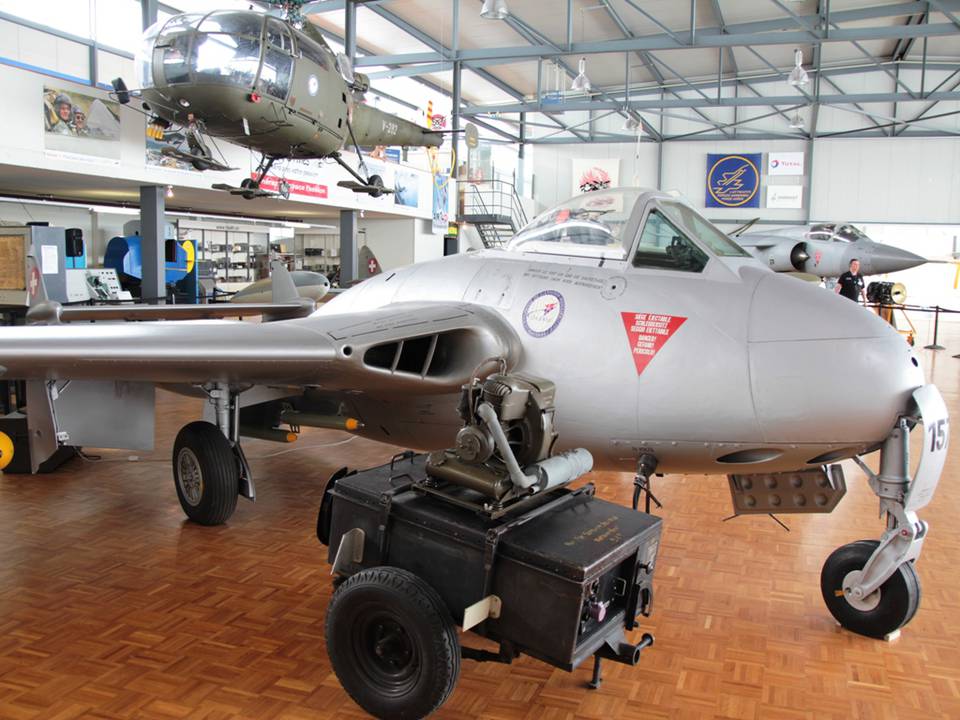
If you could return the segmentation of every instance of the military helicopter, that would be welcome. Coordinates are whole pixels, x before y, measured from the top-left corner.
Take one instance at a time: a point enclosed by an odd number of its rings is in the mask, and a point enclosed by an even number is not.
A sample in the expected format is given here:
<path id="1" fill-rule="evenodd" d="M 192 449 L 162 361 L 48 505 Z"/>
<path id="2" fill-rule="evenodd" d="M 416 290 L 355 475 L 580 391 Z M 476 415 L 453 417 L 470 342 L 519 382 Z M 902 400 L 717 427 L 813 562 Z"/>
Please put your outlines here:
<path id="1" fill-rule="evenodd" d="M 366 76 L 355 72 L 346 54 L 336 55 L 309 21 L 296 28 L 295 15 L 285 19 L 253 11 L 218 11 L 181 14 L 159 21 L 145 31 L 136 60 L 139 88 L 131 91 L 121 77 L 112 81 L 116 98 L 123 105 L 137 97 L 151 124 L 163 131 L 180 127 L 186 147 L 168 146 L 163 153 L 191 163 L 196 170 L 232 170 L 223 159 L 214 157 L 215 138 L 221 138 L 263 154 L 253 177 L 245 179 L 238 188 L 222 183 L 212 186 L 249 199 L 289 193 L 289 187 L 276 194 L 261 188 L 261 183 L 277 159 L 332 158 L 354 178 L 337 184 L 377 198 L 390 191 L 379 176 L 368 174 L 361 156 L 359 173 L 344 161 L 340 153 L 347 145 L 355 149 L 379 145 L 440 147 L 445 131 L 434 131 L 362 103 L 370 82 Z"/>

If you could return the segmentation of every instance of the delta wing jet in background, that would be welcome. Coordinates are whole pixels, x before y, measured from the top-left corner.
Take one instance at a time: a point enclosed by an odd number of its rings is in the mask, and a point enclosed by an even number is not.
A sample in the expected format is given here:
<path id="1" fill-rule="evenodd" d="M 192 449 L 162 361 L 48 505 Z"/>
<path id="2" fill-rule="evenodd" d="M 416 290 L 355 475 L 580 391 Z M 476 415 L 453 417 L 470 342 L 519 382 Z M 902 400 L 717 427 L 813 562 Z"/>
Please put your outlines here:
<path id="1" fill-rule="evenodd" d="M 851 302 L 766 268 L 683 201 L 656 191 L 618 189 L 582 195 L 537 217 L 514 237 L 507 249 L 466 253 L 383 273 L 345 291 L 309 316 L 256 324 L 226 320 L 109 324 L 57 324 L 0 328 L 0 361 L 6 378 L 28 379 L 51 392 L 84 380 L 158 384 L 208 396 L 214 422 L 192 422 L 181 430 L 174 446 L 173 473 L 180 503 L 190 519 L 207 524 L 223 523 L 235 509 L 238 493 L 253 498 L 253 482 L 239 438 L 288 434 L 300 426 L 338 427 L 391 444 L 429 450 L 454 447 L 465 457 L 463 475 L 478 478 L 491 451 L 525 465 L 519 449 L 558 431 L 557 450 L 585 448 L 598 468 L 637 472 L 642 481 L 654 472 L 728 474 L 737 512 L 830 511 L 846 489 L 839 461 L 880 450 L 880 472 L 870 479 L 889 521 L 880 540 L 844 545 L 826 560 L 822 578 L 824 599 L 839 623 L 860 633 L 880 637 L 911 620 L 920 596 L 914 565 L 928 528 L 916 515 L 931 499 L 946 457 L 949 419 L 937 388 L 926 384 L 916 355 L 892 327 Z M 554 409 L 503 420 L 496 451 L 465 426 L 457 413 L 462 386 L 495 373 L 546 379 L 555 387 Z M 920 422 L 926 435 L 917 473 L 906 475 L 909 431 Z M 498 486 L 493 493 L 533 494 L 542 488 L 533 480 L 513 488 Z"/>
<path id="2" fill-rule="evenodd" d="M 807 226 L 796 226 L 747 232 L 745 227 L 730 235 L 756 258 L 776 272 L 794 272 L 807 274 L 822 278 L 837 278 L 848 270 L 851 259 L 860 259 L 862 275 L 876 275 L 900 271 L 925 263 L 926 259 L 911 252 L 873 241 L 865 234 L 849 223 L 820 223 Z"/>

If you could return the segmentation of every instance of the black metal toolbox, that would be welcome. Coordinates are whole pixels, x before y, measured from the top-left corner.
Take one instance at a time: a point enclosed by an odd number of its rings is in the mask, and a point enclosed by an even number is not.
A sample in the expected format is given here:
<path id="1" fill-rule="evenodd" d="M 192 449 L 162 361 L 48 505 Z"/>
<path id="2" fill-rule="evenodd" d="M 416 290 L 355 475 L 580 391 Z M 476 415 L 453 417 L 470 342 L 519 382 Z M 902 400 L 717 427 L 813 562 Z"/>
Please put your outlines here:
<path id="1" fill-rule="evenodd" d="M 639 647 L 624 642 L 624 630 L 635 627 L 637 615 L 649 613 L 652 597 L 652 580 L 661 529 L 661 519 L 595 498 L 592 484 L 575 490 L 562 489 L 533 498 L 515 512 L 493 520 L 417 489 L 414 484 L 425 479 L 425 456 L 408 454 L 390 464 L 338 478 L 327 487 L 318 521 L 318 538 L 329 547 L 329 559 L 339 574 L 347 576 L 374 566 L 396 566 L 419 576 L 435 589 L 458 624 L 463 622 L 465 609 L 492 595 L 500 600 L 499 617 L 491 617 L 473 628 L 475 632 L 568 671 L 594 654 L 634 665 L 639 658 Z M 352 531 L 353 552 L 343 552 L 341 539 Z"/>

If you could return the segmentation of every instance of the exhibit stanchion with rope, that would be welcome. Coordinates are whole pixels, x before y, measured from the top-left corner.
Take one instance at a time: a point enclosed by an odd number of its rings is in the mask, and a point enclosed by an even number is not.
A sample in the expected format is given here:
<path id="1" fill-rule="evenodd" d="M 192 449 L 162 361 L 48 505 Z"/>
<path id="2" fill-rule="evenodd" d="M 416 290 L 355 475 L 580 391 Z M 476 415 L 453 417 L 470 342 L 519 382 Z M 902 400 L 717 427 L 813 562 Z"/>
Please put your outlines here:
<path id="1" fill-rule="evenodd" d="M 938 343 L 939 318 L 941 309 L 939 305 L 935 305 L 934 330 L 933 342 L 931 344 L 924 346 L 924 349 L 935 350 L 942 350 L 946 348 Z"/>

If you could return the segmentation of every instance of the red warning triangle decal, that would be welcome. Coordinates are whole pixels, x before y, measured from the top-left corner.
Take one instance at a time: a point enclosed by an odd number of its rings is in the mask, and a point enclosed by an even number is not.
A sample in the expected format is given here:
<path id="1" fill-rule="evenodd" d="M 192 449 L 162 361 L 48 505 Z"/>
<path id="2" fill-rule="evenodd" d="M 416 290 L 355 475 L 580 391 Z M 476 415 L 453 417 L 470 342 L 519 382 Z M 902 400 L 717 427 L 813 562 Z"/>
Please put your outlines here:
<path id="1" fill-rule="evenodd" d="M 638 375 L 642 373 L 647 366 L 675 332 L 680 328 L 687 318 L 683 317 L 657 314 L 622 312 L 621 315 L 628 338 L 630 350 L 635 363 Z"/>

